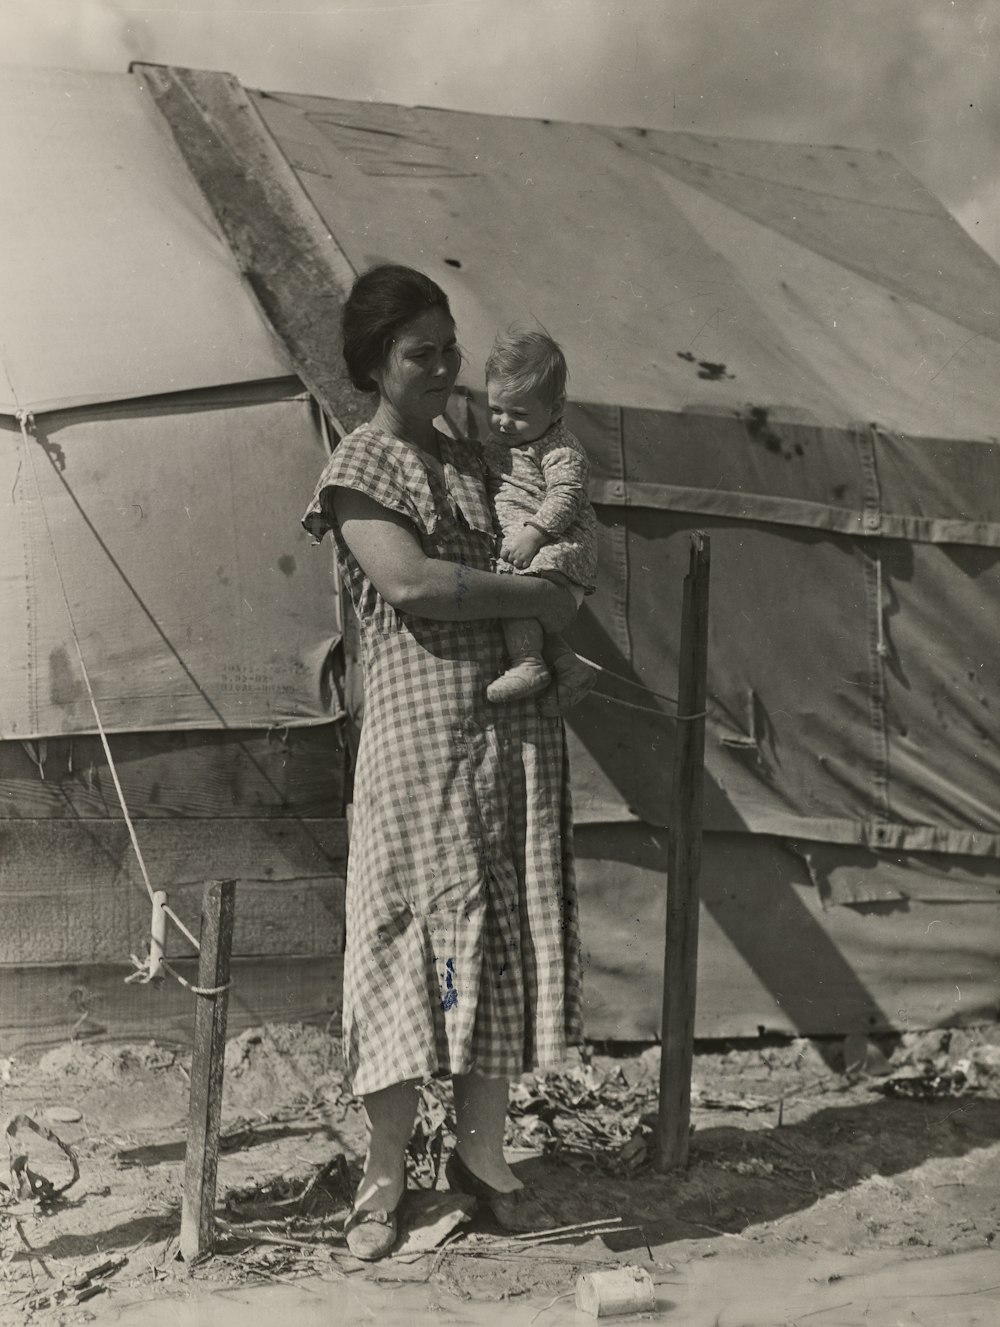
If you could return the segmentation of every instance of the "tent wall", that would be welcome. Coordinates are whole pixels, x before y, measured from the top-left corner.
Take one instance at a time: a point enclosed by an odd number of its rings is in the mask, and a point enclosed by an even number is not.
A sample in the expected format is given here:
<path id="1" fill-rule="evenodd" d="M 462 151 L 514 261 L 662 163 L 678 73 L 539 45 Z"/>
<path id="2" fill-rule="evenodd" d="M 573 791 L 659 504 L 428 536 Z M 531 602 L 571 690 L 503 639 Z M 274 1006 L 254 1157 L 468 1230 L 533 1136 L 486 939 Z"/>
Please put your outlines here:
<path id="1" fill-rule="evenodd" d="M 703 842 L 696 1031 L 698 1037 L 755 1037 L 763 1032 L 845 1034 L 981 1023 L 1000 1017 L 997 965 L 999 873 L 996 862 L 931 854 L 905 857 L 825 844 L 819 859 L 808 860 L 784 839 L 732 832 L 707 834 Z M 646 1041 L 658 1035 L 664 943 L 666 836 L 662 830 L 638 823 L 577 826 L 576 842 L 584 941 L 586 1025 L 591 1036 Z"/>
<path id="2" fill-rule="evenodd" d="M 343 816 L 345 753 L 340 724 L 288 729 L 114 734 L 109 741 L 153 885 L 167 889 L 172 905 L 196 932 L 203 880 L 234 877 L 239 881 L 231 1023 L 234 1030 L 269 1019 L 317 1018 L 325 1022 L 339 1011 L 346 831 Z M 82 736 L 0 745 L 0 1053 L 65 1040 L 69 1035 L 190 1039 L 194 1000 L 170 979 L 160 986 L 125 985 L 130 953 L 143 953 L 150 926 L 149 904 L 98 737 Z M 189 979 L 195 969 L 186 940 L 172 927 L 168 949 Z"/>
<path id="3" fill-rule="evenodd" d="M 0 426 L 3 499 L 0 654 L 8 683 L 0 707 L 0 968 L 0 1048 L 59 1040 L 69 1035 L 189 1035 L 194 1003 L 122 980 L 149 942 L 149 902 L 94 720 L 77 641 L 151 881 L 196 928 L 204 880 L 235 877 L 241 883 L 234 951 L 244 978 L 234 1001 L 234 1026 L 270 1017 L 330 1013 L 339 966 L 344 858 L 344 754 L 334 647 L 340 627 L 330 553 L 313 548 L 296 520 L 326 452 L 315 410 L 297 379 L 70 409 L 37 416 L 27 435 L 11 422 Z M 173 932 L 169 949 L 185 969 L 190 946 Z"/>
<path id="4" fill-rule="evenodd" d="M 93 710 L 76 652 L 79 641 L 105 731 L 270 726 L 321 722 L 330 716 L 329 649 L 338 629 L 331 557 L 316 552 L 296 519 L 326 454 L 313 406 L 296 379 L 279 382 L 38 415 L 25 436 L 12 421 L 0 421 L 0 613 L 11 628 L 0 635 L 0 667 L 6 682 L 0 705 L 0 737 L 25 738 L 94 730 Z"/>
<path id="5" fill-rule="evenodd" d="M 178 912 L 196 929 L 202 881 L 225 876 L 240 881 L 231 1026 L 307 1014 L 327 1018 L 338 1002 L 344 858 L 344 751 L 334 647 L 340 630 L 330 551 L 313 549 L 298 522 L 326 453 L 318 412 L 266 317 L 143 80 L 24 69 L 7 71 L 0 94 L 5 119 L 18 127 L 0 146 L 9 196 L 24 201 L 0 213 L 0 263 L 8 296 L 0 315 L 7 396 L 0 407 L 0 668 L 6 681 L 0 709 L 0 1052 L 77 1035 L 190 1036 L 195 1001 L 178 985 L 125 985 L 130 953 L 144 953 L 149 934 L 149 904 L 99 738 L 77 651 L 79 645 L 153 886 L 166 888 Z M 184 973 L 193 970 L 184 938 L 172 931 L 168 947 Z"/>

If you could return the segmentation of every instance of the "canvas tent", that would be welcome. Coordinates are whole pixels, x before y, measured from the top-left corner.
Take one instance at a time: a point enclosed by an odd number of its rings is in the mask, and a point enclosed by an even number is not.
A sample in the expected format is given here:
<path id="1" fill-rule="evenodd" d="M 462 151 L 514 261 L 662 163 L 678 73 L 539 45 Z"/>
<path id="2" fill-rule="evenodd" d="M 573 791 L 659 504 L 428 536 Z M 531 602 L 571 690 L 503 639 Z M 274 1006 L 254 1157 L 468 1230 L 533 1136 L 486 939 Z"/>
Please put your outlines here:
<path id="1" fill-rule="evenodd" d="M 265 209 L 291 206 L 329 248 L 330 285 L 382 258 L 412 263 L 439 279 L 450 294 L 467 360 L 461 428 L 482 430 L 480 367 L 494 330 L 515 319 L 538 318 L 566 347 L 572 373 L 570 422 L 592 453 L 601 542 L 600 588 L 581 613 L 575 644 L 603 668 L 599 692 L 570 719 L 591 1035 L 633 1038 L 656 1034 L 678 609 L 690 529 L 705 528 L 714 541 L 698 1033 L 741 1036 L 764 1028 L 815 1033 L 930 1025 L 996 1015 L 1000 825 L 997 799 L 999 546 L 998 347 L 1000 272 L 939 205 L 889 155 L 347 102 L 330 98 L 245 92 L 229 77 L 139 67 L 115 95 L 157 101 L 163 154 L 169 129 L 204 198 L 171 160 L 169 186 L 209 209 L 285 350 L 281 373 L 294 367 L 341 423 L 357 406 L 312 380 L 325 369 L 300 351 L 309 339 L 279 295 L 294 273 L 263 275 L 243 236 L 261 220 L 237 211 L 237 186 L 261 174 L 246 163 L 248 133 L 271 165 L 274 188 Z M 266 711 L 250 722 L 295 722 L 329 732 L 332 701 L 317 665 L 329 640 L 328 602 L 300 609 L 302 677 L 318 683 L 282 715 Z M 319 454 L 314 422 L 302 456 Z M 289 609 L 279 584 L 272 611 Z"/>
<path id="2" fill-rule="evenodd" d="M 582 613 L 576 643 L 605 668 L 600 692 L 570 719 L 578 836 L 597 1023 L 621 1036 L 649 1036 L 656 1028 L 672 711 L 656 694 L 672 691 L 687 530 L 700 525 L 713 536 L 713 558 L 700 1031 L 852 1031 L 993 1016 L 997 1009 L 1000 673 L 996 666 L 1000 544 L 1000 271 L 914 178 L 886 153 L 709 139 L 688 135 L 258 94 L 252 100 L 342 249 L 357 269 L 388 255 L 430 270 L 451 293 L 474 391 L 493 329 L 517 318 L 539 318 L 566 347 L 572 372 L 573 424 L 597 463 L 593 492 L 602 523 L 601 585 Z"/>
<path id="3" fill-rule="evenodd" d="M 243 879 L 239 944 L 248 988 L 258 987 L 258 1012 L 280 1016 L 297 974 L 268 960 L 292 952 L 324 987 L 334 983 L 340 923 L 327 901 L 343 877 L 342 750 L 329 657 L 338 629 L 330 559 L 315 557 L 293 517 L 326 454 L 316 410 L 281 345 L 259 313 L 159 111 L 133 76 L 8 68 L 0 78 L 0 169 L 6 185 L 0 209 L 0 671 L 0 1041 L 64 1036 L 79 1020 L 84 1031 L 187 1027 L 191 1000 L 179 987 L 142 990 L 121 980 L 150 930 L 150 908 L 99 739 L 81 657 L 112 749 L 153 885 L 170 888 L 176 907 L 196 925 L 201 880 L 231 874 Z"/>

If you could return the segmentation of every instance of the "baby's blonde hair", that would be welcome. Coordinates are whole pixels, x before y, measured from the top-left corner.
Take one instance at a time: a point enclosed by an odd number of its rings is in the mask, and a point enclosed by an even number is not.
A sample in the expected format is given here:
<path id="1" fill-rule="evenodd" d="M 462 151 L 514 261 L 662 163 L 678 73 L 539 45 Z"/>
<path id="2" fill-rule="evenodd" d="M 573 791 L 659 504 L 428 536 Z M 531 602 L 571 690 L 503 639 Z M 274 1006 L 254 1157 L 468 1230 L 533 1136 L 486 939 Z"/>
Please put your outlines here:
<path id="1" fill-rule="evenodd" d="M 568 370 L 564 354 L 556 341 L 543 330 L 525 329 L 513 327 L 504 333 L 497 334 L 486 362 L 485 370 L 487 382 L 496 381 L 514 392 L 542 396 L 550 406 L 565 398 L 568 375 Z"/>

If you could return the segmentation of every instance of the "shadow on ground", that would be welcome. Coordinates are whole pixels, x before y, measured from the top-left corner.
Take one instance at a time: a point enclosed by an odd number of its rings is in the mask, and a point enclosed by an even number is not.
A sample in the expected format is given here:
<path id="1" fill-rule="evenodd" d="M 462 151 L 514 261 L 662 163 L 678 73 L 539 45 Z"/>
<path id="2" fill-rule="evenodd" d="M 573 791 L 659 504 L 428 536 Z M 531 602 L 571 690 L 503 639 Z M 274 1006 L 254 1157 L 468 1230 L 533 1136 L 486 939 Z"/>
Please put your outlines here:
<path id="1" fill-rule="evenodd" d="M 136 1216 L 104 1230 L 74 1234 L 65 1233 L 58 1235 L 43 1246 L 33 1245 L 30 1253 L 23 1248 L 15 1253 L 14 1261 L 54 1259 L 85 1259 L 100 1254 L 111 1254 L 129 1251 L 148 1243 L 155 1244 L 176 1235 L 180 1220 L 180 1205 L 151 1214 Z"/>
<path id="2" fill-rule="evenodd" d="M 688 1170 L 666 1175 L 647 1170 L 631 1180 L 609 1176 L 591 1160 L 572 1155 L 527 1161 L 515 1167 L 523 1180 L 543 1187 L 561 1223 L 619 1216 L 627 1223 L 640 1226 L 642 1232 L 604 1239 L 616 1253 L 675 1240 L 739 1233 L 752 1226 L 802 1212 L 829 1195 L 847 1192 L 876 1177 L 899 1177 L 937 1159 L 961 1159 L 1000 1140 L 1000 1100 L 964 1097 L 928 1102 L 885 1100 L 822 1108 L 803 1122 L 767 1129 L 728 1126 L 700 1129 L 692 1138 Z M 960 1194 L 964 1180 L 953 1185 Z"/>
<path id="3" fill-rule="evenodd" d="M 329 1125 L 321 1123 L 312 1123 L 302 1126 L 279 1125 L 270 1127 L 258 1125 L 221 1138 L 219 1150 L 222 1155 L 248 1151 L 253 1148 L 266 1146 L 281 1140 L 296 1137 L 310 1137 L 321 1134 L 331 1141 L 337 1139 L 337 1134 Z M 181 1139 L 170 1142 L 145 1145 L 124 1149 L 116 1153 L 116 1162 L 124 1168 L 145 1167 L 184 1162 L 187 1142 Z"/>

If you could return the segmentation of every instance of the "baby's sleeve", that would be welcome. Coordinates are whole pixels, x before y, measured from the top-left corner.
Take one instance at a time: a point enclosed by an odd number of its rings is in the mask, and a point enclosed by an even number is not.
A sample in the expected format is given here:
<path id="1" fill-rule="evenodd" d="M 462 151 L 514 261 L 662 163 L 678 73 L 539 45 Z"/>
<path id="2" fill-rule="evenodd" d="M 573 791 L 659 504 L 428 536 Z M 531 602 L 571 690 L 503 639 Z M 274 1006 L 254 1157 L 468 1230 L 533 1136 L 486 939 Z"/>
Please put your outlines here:
<path id="1" fill-rule="evenodd" d="M 545 488 L 545 496 L 533 520 L 555 538 L 562 535 L 578 516 L 587 501 L 587 489 L 590 467 L 585 451 L 576 439 L 565 430 L 560 430 L 560 435 L 541 452 L 540 462 Z"/>

